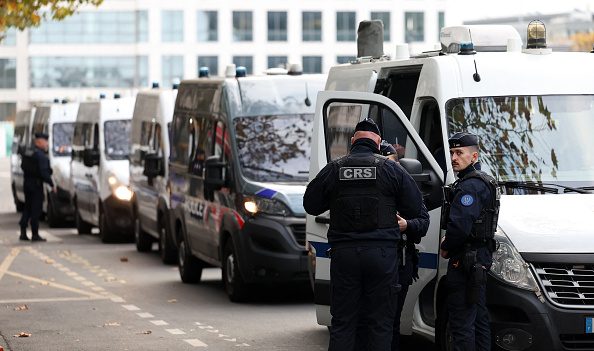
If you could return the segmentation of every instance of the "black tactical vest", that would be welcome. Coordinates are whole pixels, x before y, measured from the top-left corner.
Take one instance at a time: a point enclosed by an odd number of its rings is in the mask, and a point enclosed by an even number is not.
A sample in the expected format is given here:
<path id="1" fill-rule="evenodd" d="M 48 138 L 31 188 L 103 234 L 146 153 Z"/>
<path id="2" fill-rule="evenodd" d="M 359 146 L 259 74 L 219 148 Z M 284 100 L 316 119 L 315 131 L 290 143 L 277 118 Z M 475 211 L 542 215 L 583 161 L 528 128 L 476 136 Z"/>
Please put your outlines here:
<path id="1" fill-rule="evenodd" d="M 476 170 L 468 173 L 463 178 L 459 179 L 450 186 L 444 187 L 444 201 L 442 209 L 442 216 L 441 221 L 442 229 L 447 229 L 447 223 L 449 220 L 450 209 L 453 197 L 457 190 L 460 183 L 461 182 L 471 178 L 477 178 L 484 182 L 491 191 L 491 202 L 488 207 L 483 208 L 478 219 L 473 224 L 472 230 L 470 234 L 470 243 L 484 243 L 488 240 L 494 238 L 494 234 L 497 228 L 497 224 L 500 205 L 500 195 L 497 181 L 492 177 L 481 171 Z"/>
<path id="2" fill-rule="evenodd" d="M 38 161 L 34 154 L 36 150 L 32 148 L 28 148 L 21 154 L 21 168 L 23 171 L 25 177 L 36 178 L 40 178 L 41 174 Z"/>
<path id="3" fill-rule="evenodd" d="M 397 211 L 394 196 L 384 195 L 379 186 L 382 175 L 381 169 L 388 158 L 377 155 L 367 155 L 363 156 L 349 155 L 336 161 L 334 166 L 338 168 L 337 190 L 332 194 L 330 205 L 330 230 L 346 232 L 366 232 L 381 228 L 389 228 L 398 227 L 396 216 Z"/>

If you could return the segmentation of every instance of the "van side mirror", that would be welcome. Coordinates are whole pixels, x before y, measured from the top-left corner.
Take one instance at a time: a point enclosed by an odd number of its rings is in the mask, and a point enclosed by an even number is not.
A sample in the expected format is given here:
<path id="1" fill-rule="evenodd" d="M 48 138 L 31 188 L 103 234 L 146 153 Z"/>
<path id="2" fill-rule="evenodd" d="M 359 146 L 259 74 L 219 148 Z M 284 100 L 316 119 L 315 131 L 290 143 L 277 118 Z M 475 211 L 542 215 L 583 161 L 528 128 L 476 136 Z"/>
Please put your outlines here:
<path id="1" fill-rule="evenodd" d="M 145 154 L 144 159 L 144 166 L 143 175 L 149 178 L 154 178 L 158 176 L 164 176 L 164 161 L 163 157 L 155 153 L 151 153 L 149 154 Z"/>
<path id="2" fill-rule="evenodd" d="M 208 187 L 212 190 L 220 190 L 225 183 L 225 175 L 224 171 L 228 163 L 221 161 L 219 156 L 214 155 L 207 158 L 205 164 L 205 182 Z"/>
<path id="3" fill-rule="evenodd" d="M 399 160 L 400 164 L 411 176 L 416 182 L 427 182 L 431 180 L 429 173 L 423 173 L 423 168 L 421 162 L 416 159 L 403 158 Z"/>
<path id="4" fill-rule="evenodd" d="M 100 162 L 100 155 L 99 150 L 91 149 L 85 149 L 83 153 L 83 162 L 86 167 L 89 167 L 98 166 Z"/>
<path id="5" fill-rule="evenodd" d="M 400 164 L 411 176 L 418 186 L 423 196 L 425 204 L 428 210 L 430 211 L 441 206 L 443 199 L 443 193 L 442 189 L 443 183 L 442 181 L 433 170 L 424 170 L 421 162 L 416 159 L 403 158 L 399 160 Z"/>

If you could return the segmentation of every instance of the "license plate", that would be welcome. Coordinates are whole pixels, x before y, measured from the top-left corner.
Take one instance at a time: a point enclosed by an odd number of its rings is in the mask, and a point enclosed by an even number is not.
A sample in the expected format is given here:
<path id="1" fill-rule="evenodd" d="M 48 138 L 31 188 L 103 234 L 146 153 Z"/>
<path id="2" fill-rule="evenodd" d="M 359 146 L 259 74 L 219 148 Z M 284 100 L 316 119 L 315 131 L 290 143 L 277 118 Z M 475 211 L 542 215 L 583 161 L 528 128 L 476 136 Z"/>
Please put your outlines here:
<path id="1" fill-rule="evenodd" d="M 586 324 L 585 322 L 586 329 L 586 333 L 589 334 L 594 333 L 593 328 L 593 321 L 594 317 L 586 317 Z"/>

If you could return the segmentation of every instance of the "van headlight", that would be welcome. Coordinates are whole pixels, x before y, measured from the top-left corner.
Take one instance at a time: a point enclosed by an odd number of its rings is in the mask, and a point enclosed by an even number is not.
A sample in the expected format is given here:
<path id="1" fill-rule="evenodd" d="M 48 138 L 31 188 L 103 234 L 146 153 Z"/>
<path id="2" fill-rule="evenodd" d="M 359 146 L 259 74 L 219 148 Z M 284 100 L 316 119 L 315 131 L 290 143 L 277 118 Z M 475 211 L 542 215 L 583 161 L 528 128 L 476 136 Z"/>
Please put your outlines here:
<path id="1" fill-rule="evenodd" d="M 133 196 L 133 192 L 126 186 L 121 183 L 115 175 L 110 174 L 107 179 L 108 183 L 111 188 L 113 195 L 118 199 L 124 201 L 130 201 Z"/>
<path id="2" fill-rule="evenodd" d="M 283 216 L 287 216 L 291 211 L 281 202 L 277 200 L 273 199 L 269 199 L 258 197 L 250 197 L 244 199 L 244 209 L 251 214 L 254 215 L 257 213 L 263 213 L 271 215 Z"/>
<path id="3" fill-rule="evenodd" d="M 538 292 L 540 289 L 529 266 L 524 260 L 512 243 L 500 227 L 495 233 L 494 238 L 498 244 L 498 248 L 493 254 L 493 263 L 490 272 L 494 277 L 508 284 L 523 289 Z"/>

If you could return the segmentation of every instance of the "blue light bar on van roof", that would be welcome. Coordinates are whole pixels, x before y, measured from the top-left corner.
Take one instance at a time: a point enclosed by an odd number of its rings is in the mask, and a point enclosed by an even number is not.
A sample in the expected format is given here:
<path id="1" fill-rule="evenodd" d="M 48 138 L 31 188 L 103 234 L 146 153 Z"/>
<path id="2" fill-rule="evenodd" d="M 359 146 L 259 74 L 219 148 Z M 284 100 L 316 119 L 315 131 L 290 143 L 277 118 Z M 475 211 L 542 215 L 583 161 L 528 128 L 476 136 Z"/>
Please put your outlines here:
<path id="1" fill-rule="evenodd" d="M 205 66 L 203 66 L 199 68 L 199 78 L 205 78 L 209 77 L 209 68 Z"/>
<path id="2" fill-rule="evenodd" d="M 236 76 L 237 78 L 242 77 L 246 77 L 247 75 L 247 71 L 246 67 L 242 66 L 238 66 L 236 69 Z"/>
<path id="3" fill-rule="evenodd" d="M 157 82 L 153 82 L 152 84 L 152 88 L 154 89 L 159 88 L 159 83 Z"/>

